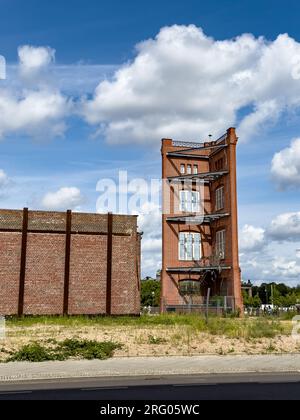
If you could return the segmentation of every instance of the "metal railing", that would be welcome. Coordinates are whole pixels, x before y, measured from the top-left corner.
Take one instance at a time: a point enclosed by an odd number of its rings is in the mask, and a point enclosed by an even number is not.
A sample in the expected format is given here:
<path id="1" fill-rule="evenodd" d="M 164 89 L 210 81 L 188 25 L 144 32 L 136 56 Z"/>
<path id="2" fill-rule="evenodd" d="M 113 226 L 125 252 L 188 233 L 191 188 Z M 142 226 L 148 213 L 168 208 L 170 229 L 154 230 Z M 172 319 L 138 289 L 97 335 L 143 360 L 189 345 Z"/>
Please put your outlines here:
<path id="1" fill-rule="evenodd" d="M 205 314 L 208 309 L 208 313 L 212 313 L 220 315 L 233 312 L 235 309 L 235 300 L 233 296 L 213 296 L 209 298 L 208 302 L 206 296 L 194 296 L 186 297 L 182 296 L 177 300 L 172 301 L 168 300 L 164 300 L 162 307 L 163 311 L 169 313 L 171 312 L 176 313 L 194 313 Z"/>

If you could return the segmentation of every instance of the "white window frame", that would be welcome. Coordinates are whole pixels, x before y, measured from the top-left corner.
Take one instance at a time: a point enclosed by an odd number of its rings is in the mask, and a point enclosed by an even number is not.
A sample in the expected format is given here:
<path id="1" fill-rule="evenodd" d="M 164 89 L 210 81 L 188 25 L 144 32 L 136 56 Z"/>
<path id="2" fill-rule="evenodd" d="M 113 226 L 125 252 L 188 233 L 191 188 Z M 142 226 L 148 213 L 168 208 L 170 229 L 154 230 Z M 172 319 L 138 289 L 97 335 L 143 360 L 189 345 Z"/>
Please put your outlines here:
<path id="1" fill-rule="evenodd" d="M 224 186 L 221 186 L 215 190 L 215 208 L 216 210 L 220 210 L 224 208 Z"/>
<path id="2" fill-rule="evenodd" d="M 181 174 L 185 174 L 185 164 L 180 164 L 180 172 Z"/>
<path id="3" fill-rule="evenodd" d="M 181 261 L 197 261 L 202 258 L 201 237 L 200 233 L 194 232 L 179 232 L 178 251 L 178 259 Z"/>
<path id="4" fill-rule="evenodd" d="M 192 174 L 192 165 L 191 164 L 187 164 L 187 174 L 190 175 Z"/>
<path id="5" fill-rule="evenodd" d="M 180 211 L 183 212 L 199 213 L 200 211 L 200 195 L 199 191 L 187 190 L 181 190 L 180 193 Z"/>
<path id="6" fill-rule="evenodd" d="M 195 164 L 193 166 L 193 174 L 196 174 L 194 175 L 198 174 L 198 166 L 199 165 Z"/>
<path id="7" fill-rule="evenodd" d="M 221 229 L 223 230 L 218 230 L 216 233 L 216 242 L 215 244 L 216 256 L 221 258 L 222 259 L 226 258 L 225 257 L 226 236 L 226 232 L 225 229 Z"/>

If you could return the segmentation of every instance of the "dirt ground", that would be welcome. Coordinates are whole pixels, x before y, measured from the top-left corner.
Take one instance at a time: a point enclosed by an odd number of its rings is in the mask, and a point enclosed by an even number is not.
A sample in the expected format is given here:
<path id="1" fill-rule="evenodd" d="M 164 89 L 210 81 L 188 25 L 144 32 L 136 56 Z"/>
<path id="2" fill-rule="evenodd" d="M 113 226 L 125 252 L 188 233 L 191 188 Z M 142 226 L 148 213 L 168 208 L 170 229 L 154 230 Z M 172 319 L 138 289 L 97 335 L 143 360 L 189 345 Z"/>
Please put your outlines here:
<path id="1" fill-rule="evenodd" d="M 196 331 L 186 326 L 153 326 L 149 327 L 135 326 L 85 326 L 73 327 L 50 325 L 35 325 L 29 327 L 13 326 L 7 328 L 6 339 L 0 341 L 0 360 L 4 360 L 7 356 L 7 351 L 16 351 L 23 345 L 33 341 L 47 344 L 52 339 L 59 341 L 69 338 L 76 338 L 103 341 L 114 341 L 123 345 L 122 349 L 116 351 L 115 356 L 122 357 L 145 356 L 156 356 L 216 354 L 255 354 L 278 353 L 300 353 L 300 340 L 296 340 L 290 335 L 278 335 L 273 338 L 246 339 L 242 338 L 232 338 Z"/>

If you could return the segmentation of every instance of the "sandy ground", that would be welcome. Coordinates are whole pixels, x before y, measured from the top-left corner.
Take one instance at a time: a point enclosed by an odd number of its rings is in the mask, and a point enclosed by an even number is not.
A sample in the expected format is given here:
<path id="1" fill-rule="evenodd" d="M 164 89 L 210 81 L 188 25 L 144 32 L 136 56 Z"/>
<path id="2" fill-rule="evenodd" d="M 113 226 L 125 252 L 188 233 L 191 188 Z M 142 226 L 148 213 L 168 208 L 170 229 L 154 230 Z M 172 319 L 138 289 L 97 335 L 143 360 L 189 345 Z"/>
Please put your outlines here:
<path id="1" fill-rule="evenodd" d="M 31 327 L 8 327 L 6 333 L 6 339 L 0 341 L 0 360 L 4 360 L 7 356 L 6 350 L 17 350 L 23 345 L 33 341 L 49 344 L 49 339 L 60 341 L 66 338 L 76 338 L 103 341 L 113 341 L 123 344 L 123 349 L 115 351 L 115 356 L 120 357 L 149 356 L 170 356 L 175 355 L 179 356 L 213 354 L 225 355 L 230 354 L 250 354 L 287 353 L 300 353 L 300 340 L 296 340 L 290 335 L 279 335 L 273 338 L 246 339 L 242 338 L 236 339 L 196 331 L 186 326 L 157 326 L 153 327 L 129 326 L 124 327 L 110 326 L 86 326 L 72 327 L 49 325 L 36 325 Z"/>

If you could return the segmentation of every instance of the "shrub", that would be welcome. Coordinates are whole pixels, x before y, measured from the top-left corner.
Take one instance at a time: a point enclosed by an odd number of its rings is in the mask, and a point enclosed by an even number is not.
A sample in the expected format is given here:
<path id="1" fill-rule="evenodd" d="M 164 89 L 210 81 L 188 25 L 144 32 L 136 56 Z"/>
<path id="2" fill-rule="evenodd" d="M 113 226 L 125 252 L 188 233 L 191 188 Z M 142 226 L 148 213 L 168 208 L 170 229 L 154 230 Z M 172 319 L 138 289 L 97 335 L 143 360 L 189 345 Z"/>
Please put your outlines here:
<path id="1" fill-rule="evenodd" d="M 25 345 L 20 349 L 9 357 L 6 361 L 21 361 L 40 362 L 54 360 L 65 360 L 71 358 L 78 358 L 91 360 L 92 359 L 105 359 L 112 357 L 114 350 L 121 348 L 120 344 L 112 342 L 98 342 L 94 340 L 67 339 L 51 347 L 46 347 L 36 342 Z"/>

